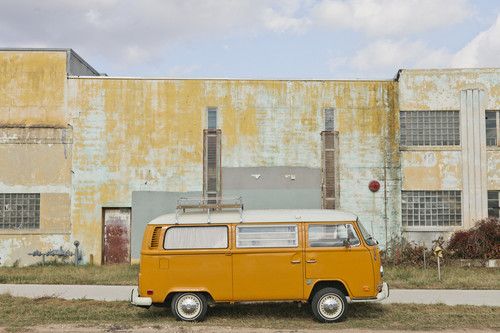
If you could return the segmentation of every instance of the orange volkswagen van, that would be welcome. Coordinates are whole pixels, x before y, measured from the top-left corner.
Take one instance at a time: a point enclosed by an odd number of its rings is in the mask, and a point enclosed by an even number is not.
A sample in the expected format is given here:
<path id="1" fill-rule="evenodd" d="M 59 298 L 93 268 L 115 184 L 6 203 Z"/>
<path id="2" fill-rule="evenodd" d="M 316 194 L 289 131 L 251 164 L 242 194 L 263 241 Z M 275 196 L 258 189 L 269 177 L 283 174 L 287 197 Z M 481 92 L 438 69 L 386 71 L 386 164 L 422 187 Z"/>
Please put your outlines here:
<path id="1" fill-rule="evenodd" d="M 142 245 L 138 288 L 131 291 L 131 304 L 144 307 L 155 305 L 169 305 L 175 317 L 185 321 L 200 321 L 204 319 L 208 306 L 216 303 L 296 301 L 310 304 L 314 315 L 320 322 L 335 322 L 343 320 L 347 313 L 349 303 L 356 302 L 379 301 L 389 296 L 389 287 L 382 281 L 383 269 L 377 243 L 369 234 L 354 214 L 332 210 L 269 210 L 243 211 L 242 206 L 236 209 L 225 209 L 222 205 L 201 204 L 197 205 L 179 205 L 177 213 L 160 216 L 147 224 Z M 187 211 L 196 206 L 202 211 Z M 228 205 L 234 208 L 238 205 Z"/>

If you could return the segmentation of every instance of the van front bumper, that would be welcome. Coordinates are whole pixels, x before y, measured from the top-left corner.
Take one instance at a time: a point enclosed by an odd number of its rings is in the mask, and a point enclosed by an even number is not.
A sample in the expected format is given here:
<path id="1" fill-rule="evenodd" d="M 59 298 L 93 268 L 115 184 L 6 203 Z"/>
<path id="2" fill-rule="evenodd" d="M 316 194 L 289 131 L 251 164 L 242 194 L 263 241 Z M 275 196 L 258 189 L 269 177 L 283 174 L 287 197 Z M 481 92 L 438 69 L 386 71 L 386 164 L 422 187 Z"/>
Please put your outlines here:
<path id="1" fill-rule="evenodd" d="M 133 288 L 131 292 L 131 296 L 130 300 L 131 304 L 140 307 L 144 307 L 149 308 L 152 304 L 152 298 L 148 297 L 140 297 L 138 294 L 138 290 L 137 288 Z"/>
<path id="2" fill-rule="evenodd" d="M 382 291 L 377 294 L 376 298 L 364 299 L 350 299 L 349 302 L 352 303 L 371 302 L 378 302 L 383 300 L 389 297 L 390 291 L 388 284 L 384 282 L 382 286 Z"/>

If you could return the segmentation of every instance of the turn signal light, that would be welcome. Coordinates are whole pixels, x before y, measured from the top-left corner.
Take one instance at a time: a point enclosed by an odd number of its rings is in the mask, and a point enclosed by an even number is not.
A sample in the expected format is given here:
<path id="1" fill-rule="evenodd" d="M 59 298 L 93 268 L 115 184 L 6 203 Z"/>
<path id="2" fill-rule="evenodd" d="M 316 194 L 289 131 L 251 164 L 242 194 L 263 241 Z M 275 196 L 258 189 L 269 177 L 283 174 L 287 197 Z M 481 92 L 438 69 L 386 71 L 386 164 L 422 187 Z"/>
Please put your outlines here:
<path id="1" fill-rule="evenodd" d="M 153 290 L 147 290 L 147 295 L 153 295 Z"/>

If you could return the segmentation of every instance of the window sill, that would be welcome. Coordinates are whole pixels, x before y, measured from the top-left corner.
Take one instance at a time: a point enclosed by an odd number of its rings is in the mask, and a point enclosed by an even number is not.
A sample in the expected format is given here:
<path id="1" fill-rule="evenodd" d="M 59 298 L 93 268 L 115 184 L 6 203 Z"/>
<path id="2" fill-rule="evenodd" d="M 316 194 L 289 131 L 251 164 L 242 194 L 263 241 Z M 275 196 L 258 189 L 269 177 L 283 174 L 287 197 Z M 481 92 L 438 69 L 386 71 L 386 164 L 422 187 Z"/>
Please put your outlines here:
<path id="1" fill-rule="evenodd" d="M 460 151 L 462 150 L 461 146 L 400 146 L 400 151 Z"/>
<path id="2" fill-rule="evenodd" d="M 489 151 L 500 151 L 500 146 L 486 146 L 486 150 Z"/>
<path id="3" fill-rule="evenodd" d="M 402 228 L 403 232 L 452 232 L 460 228 L 462 228 L 461 224 L 460 226 L 438 226 L 418 227 L 404 227 Z"/>

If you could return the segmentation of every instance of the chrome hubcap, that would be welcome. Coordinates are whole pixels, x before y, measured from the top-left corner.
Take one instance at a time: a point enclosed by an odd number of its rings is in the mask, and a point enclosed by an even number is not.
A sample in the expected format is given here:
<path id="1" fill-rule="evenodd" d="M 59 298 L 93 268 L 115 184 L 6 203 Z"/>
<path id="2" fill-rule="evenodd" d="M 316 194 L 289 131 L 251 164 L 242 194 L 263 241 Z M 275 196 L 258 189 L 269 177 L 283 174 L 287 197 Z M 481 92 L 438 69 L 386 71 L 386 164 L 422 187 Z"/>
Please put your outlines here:
<path id="1" fill-rule="evenodd" d="M 343 304 L 341 300 L 338 296 L 333 294 L 329 294 L 322 297 L 319 302 L 318 307 L 319 312 L 324 318 L 329 319 L 334 319 L 342 314 L 343 308 Z"/>
<path id="2" fill-rule="evenodd" d="M 186 294 L 188 295 L 181 296 L 177 303 L 177 309 L 179 314 L 183 317 L 189 319 L 195 318 L 199 314 L 201 310 L 201 302 L 199 298 L 191 294 Z"/>

